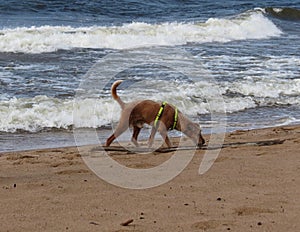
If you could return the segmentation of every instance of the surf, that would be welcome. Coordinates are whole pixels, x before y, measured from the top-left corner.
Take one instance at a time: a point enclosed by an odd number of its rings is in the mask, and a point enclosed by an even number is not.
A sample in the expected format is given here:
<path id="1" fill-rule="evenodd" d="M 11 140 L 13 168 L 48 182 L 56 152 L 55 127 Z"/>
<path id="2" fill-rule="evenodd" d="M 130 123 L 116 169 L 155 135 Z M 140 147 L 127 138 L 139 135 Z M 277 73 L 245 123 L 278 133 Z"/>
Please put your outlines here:
<path id="1" fill-rule="evenodd" d="M 115 49 L 119 50 L 158 46 L 171 46 L 184 45 L 190 43 L 200 43 L 216 42 L 223 43 L 237 40 L 258 39 L 263 39 L 280 36 L 282 32 L 273 22 L 260 11 L 249 11 L 249 12 L 226 18 L 210 18 L 205 21 L 183 22 L 148 23 L 142 22 L 135 22 L 124 24 L 120 26 L 100 26 L 82 27 L 60 26 L 52 26 L 48 25 L 27 27 L 7 28 L 0 30 L 0 52 L 27 53 L 35 54 L 40 53 L 55 52 L 59 50 L 70 50 L 76 48 L 109 49 Z"/>
<path id="2" fill-rule="evenodd" d="M 219 88 L 223 97 L 224 103 L 215 101 L 214 86 L 211 82 L 204 81 L 200 81 L 196 83 L 187 83 L 168 81 L 161 81 L 156 85 L 157 81 L 146 80 L 151 87 L 148 91 L 137 94 L 139 88 L 134 87 L 119 91 L 122 98 L 126 102 L 132 101 L 132 99 L 150 99 L 156 101 L 167 101 L 175 105 L 189 116 L 199 120 L 200 115 L 205 115 L 215 112 L 222 112 L 223 103 L 225 106 L 226 113 L 233 113 L 255 108 L 260 107 L 272 107 L 295 105 L 299 105 L 300 85 L 300 79 L 285 80 L 274 78 L 272 80 L 265 78 L 246 77 L 238 81 L 232 82 L 223 82 Z M 0 131 L 14 133 L 20 130 L 24 131 L 35 132 L 41 131 L 47 128 L 68 130 L 74 128 L 99 128 L 107 126 L 119 120 L 120 108 L 111 97 L 109 93 L 105 95 L 100 89 L 97 95 L 95 92 L 95 97 L 81 98 L 81 97 L 61 99 L 52 97 L 42 96 L 36 96 L 32 98 L 14 98 L 0 101 Z M 143 87 L 147 90 L 147 85 Z"/>

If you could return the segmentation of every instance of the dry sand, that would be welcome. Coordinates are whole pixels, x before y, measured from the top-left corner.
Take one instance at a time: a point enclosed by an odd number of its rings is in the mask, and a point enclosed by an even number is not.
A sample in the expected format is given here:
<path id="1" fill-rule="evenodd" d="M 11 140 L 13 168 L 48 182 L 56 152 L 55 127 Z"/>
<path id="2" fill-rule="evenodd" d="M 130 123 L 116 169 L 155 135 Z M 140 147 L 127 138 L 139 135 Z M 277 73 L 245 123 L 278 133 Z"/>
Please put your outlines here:
<path id="1" fill-rule="evenodd" d="M 154 231 L 300 231 L 300 126 L 286 126 L 282 127 L 247 131 L 237 131 L 226 135 L 225 143 L 232 142 L 254 141 L 274 139 L 286 139 L 283 144 L 268 146 L 235 146 L 222 149 L 218 158 L 210 170 L 203 175 L 198 175 L 198 170 L 204 151 L 198 150 L 187 168 L 178 176 L 166 184 L 153 188 L 141 190 L 133 190 L 120 188 L 107 183 L 99 178 L 87 168 L 76 148 L 51 149 L 9 153 L 2 154 L 0 158 L 0 201 L 1 205 L 0 218 L 0 231 Z M 121 163 L 130 167 L 143 168 L 151 167 L 160 163 L 169 158 L 172 153 L 154 153 L 146 155 L 128 154 L 111 152 L 112 157 Z M 119 225 L 128 222 L 127 226 Z M 86 147 L 87 152 L 92 147 Z"/>

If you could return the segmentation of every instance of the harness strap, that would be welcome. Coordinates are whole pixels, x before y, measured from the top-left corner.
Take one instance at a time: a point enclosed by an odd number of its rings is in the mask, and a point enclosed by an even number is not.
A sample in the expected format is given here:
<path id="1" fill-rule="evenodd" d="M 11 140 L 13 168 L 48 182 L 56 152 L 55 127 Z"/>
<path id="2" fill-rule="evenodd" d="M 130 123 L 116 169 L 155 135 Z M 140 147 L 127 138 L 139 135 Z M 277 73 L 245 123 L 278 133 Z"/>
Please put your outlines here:
<path id="1" fill-rule="evenodd" d="M 166 103 L 168 102 L 164 101 L 161 106 L 155 119 L 154 124 L 154 128 L 157 128 L 159 119 L 160 119 L 165 107 L 168 104 Z M 173 125 L 170 129 L 172 130 L 175 129 L 178 121 L 178 110 L 176 106 L 175 108 L 174 121 Z"/>
<path id="2" fill-rule="evenodd" d="M 164 110 L 164 108 L 167 103 L 167 102 L 164 101 L 161 106 L 155 119 L 154 123 L 154 127 L 157 128 L 157 125 L 160 118 Z"/>
<path id="3" fill-rule="evenodd" d="M 173 131 L 176 127 L 178 120 L 178 110 L 176 106 L 175 108 L 174 121 L 172 128 Z"/>

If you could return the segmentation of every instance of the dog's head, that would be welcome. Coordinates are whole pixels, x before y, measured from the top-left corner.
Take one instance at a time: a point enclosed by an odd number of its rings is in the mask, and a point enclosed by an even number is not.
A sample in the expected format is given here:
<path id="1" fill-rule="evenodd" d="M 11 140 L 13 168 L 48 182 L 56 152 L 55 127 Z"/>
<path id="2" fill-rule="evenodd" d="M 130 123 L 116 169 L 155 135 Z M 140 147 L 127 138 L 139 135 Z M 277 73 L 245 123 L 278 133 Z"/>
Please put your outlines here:
<path id="1" fill-rule="evenodd" d="M 197 146 L 200 147 L 205 144 L 205 141 L 203 137 L 202 138 L 201 130 L 200 126 L 196 123 L 190 122 L 188 122 L 185 126 L 184 130 L 182 132 L 188 136 L 188 137 L 192 139 Z"/>

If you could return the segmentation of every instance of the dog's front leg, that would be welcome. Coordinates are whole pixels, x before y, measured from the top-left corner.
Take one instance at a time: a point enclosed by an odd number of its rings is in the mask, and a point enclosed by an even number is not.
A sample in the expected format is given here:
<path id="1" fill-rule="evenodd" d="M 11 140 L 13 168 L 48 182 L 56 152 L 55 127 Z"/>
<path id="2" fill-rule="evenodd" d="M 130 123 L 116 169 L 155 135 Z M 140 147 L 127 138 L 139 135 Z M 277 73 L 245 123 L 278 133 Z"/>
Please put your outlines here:
<path id="1" fill-rule="evenodd" d="M 148 142 L 148 147 L 151 148 L 154 142 L 155 135 L 157 131 L 158 130 L 154 127 L 153 126 L 151 132 Z"/>
<path id="2" fill-rule="evenodd" d="M 162 129 L 160 130 L 159 131 L 159 132 L 164 140 L 166 144 L 168 147 L 168 148 L 172 147 L 172 144 L 168 136 L 167 131 L 168 130 Z"/>

